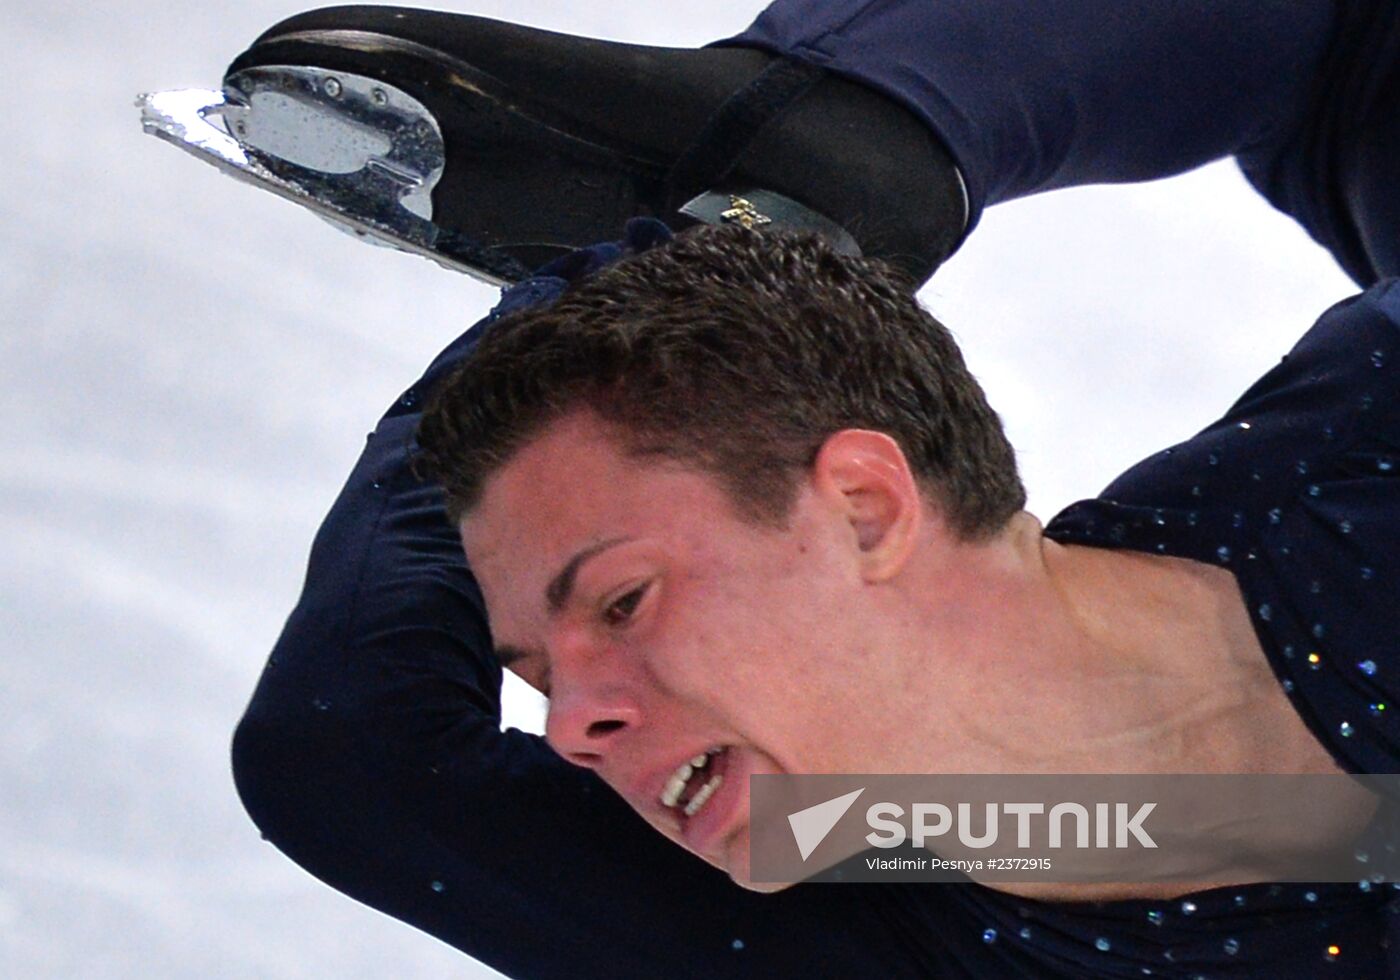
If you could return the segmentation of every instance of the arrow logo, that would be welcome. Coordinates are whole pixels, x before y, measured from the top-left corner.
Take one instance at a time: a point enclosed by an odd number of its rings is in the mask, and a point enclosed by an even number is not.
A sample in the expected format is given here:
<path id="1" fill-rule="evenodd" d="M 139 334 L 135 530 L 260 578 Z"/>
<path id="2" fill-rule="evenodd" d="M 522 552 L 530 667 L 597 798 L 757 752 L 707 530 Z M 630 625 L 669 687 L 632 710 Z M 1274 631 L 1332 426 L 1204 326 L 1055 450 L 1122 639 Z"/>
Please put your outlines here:
<path id="1" fill-rule="evenodd" d="M 788 819 L 803 862 L 818 847 L 863 792 L 862 788 L 790 814 Z"/>

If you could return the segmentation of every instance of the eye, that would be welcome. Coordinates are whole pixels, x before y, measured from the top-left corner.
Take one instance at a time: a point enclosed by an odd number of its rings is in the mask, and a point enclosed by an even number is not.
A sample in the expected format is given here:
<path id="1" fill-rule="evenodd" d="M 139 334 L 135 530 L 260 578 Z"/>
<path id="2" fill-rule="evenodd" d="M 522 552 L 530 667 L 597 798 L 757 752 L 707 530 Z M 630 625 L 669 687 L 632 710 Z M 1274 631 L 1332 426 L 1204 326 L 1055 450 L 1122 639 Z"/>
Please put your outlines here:
<path id="1" fill-rule="evenodd" d="M 634 614 L 646 592 L 649 584 L 643 584 L 629 591 L 608 605 L 603 612 L 603 620 L 610 626 L 619 626 L 625 624 Z"/>

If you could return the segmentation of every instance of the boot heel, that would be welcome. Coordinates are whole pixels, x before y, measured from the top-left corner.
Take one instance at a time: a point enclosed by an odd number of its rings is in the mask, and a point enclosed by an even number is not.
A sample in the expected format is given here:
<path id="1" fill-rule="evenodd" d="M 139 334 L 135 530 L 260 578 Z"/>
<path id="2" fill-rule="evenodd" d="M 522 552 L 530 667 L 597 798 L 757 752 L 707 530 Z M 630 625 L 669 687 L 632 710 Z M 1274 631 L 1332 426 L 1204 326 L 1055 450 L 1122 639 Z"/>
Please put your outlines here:
<path id="1" fill-rule="evenodd" d="M 352 73 L 301 66 L 268 65 L 237 72 L 226 79 L 225 91 L 183 90 L 144 94 L 137 98 L 145 131 L 177 146 L 241 180 L 301 205 L 336 227 L 366 241 L 429 257 L 447 268 L 499 285 L 528 276 L 528 269 L 512 257 L 484 249 L 435 224 L 432 192 L 445 171 L 444 139 L 437 121 L 421 102 L 392 85 Z"/>
<path id="2" fill-rule="evenodd" d="M 302 186 L 325 202 L 390 227 L 407 231 L 413 217 L 431 223 L 434 214 L 431 193 L 444 172 L 445 158 L 442 132 L 424 104 L 392 85 L 358 75 L 310 67 L 271 65 L 239 71 L 225 79 L 222 119 L 229 133 L 273 172 Z"/>
<path id="3" fill-rule="evenodd" d="M 733 191 L 710 190 L 703 192 L 681 206 L 680 213 L 704 224 L 736 224 L 749 228 L 769 228 L 777 230 L 810 231 L 823 236 L 842 254 L 859 257 L 863 252 L 854 237 L 837 222 L 790 198 L 772 191 L 757 189 L 737 189 Z"/>

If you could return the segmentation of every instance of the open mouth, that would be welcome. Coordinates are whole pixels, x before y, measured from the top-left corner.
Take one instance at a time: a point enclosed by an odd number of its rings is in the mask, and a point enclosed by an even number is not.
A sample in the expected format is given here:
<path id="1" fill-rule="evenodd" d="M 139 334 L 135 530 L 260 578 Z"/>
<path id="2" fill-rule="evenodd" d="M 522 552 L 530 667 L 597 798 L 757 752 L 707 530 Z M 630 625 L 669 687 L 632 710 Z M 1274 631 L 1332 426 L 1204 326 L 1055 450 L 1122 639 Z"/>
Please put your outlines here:
<path id="1" fill-rule="evenodd" d="M 727 745 L 710 749 L 682 764 L 673 772 L 659 798 L 661 804 L 677 815 L 686 818 L 694 817 L 701 811 L 722 785 L 727 761 Z"/>

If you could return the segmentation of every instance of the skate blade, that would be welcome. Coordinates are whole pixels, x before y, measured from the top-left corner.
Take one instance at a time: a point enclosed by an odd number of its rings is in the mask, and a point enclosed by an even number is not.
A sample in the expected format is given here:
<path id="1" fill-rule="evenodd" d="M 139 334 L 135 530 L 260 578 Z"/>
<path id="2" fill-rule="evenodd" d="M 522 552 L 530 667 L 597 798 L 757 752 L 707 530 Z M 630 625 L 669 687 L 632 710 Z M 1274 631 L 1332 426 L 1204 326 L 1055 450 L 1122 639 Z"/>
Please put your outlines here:
<path id="1" fill-rule="evenodd" d="M 245 71 L 229 79 L 229 92 L 193 89 L 141 94 L 137 100 L 144 131 L 189 152 L 231 176 L 294 202 L 359 238 L 429 258 L 444 267 L 498 286 L 508 279 L 442 250 L 444 232 L 432 222 L 431 192 L 444 168 L 443 139 L 434 119 L 420 103 L 391 86 L 357 76 L 307 68 L 276 66 Z"/>

